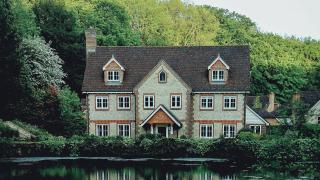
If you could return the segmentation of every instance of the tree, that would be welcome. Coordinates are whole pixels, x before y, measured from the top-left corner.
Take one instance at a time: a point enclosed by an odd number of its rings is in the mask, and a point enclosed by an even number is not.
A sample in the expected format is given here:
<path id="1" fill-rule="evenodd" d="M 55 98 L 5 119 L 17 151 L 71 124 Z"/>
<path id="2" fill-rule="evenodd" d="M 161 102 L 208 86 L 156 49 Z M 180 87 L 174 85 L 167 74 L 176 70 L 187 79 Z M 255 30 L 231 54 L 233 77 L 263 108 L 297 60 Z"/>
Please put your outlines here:
<path id="1" fill-rule="evenodd" d="M 87 126 L 87 124 L 84 117 L 84 113 L 82 113 L 80 100 L 76 93 L 75 93 L 69 89 L 71 88 L 65 87 L 59 91 L 58 96 L 59 105 L 60 119 L 63 125 L 63 128 L 57 131 L 58 134 L 70 137 L 71 136 L 76 134 L 77 135 L 81 135 L 85 133 Z"/>
<path id="2" fill-rule="evenodd" d="M 8 106 L 14 117 L 23 121 L 38 125 L 47 128 L 50 121 L 53 121 L 59 117 L 57 95 L 56 91 L 64 84 L 63 78 L 66 76 L 62 69 L 62 64 L 63 62 L 49 45 L 45 41 L 38 37 L 34 37 L 29 39 L 23 39 L 17 50 L 20 69 L 18 75 L 20 92 L 15 94 L 17 101 Z M 58 123 L 54 126 L 57 127 Z"/>
<path id="3" fill-rule="evenodd" d="M 20 73 L 19 77 L 20 83 L 24 90 L 30 90 L 31 92 L 37 90 L 42 90 L 46 91 L 49 86 L 57 87 L 61 87 L 64 83 L 63 78 L 67 75 L 63 71 L 62 66 L 63 62 L 60 58 L 50 46 L 45 41 L 38 37 L 34 37 L 30 39 L 24 39 L 19 46 L 18 51 L 19 55 L 20 67 Z"/>
<path id="4" fill-rule="evenodd" d="M 8 0 L 0 1 L 0 82 L 1 86 L 0 91 L 0 116 L 5 119 L 12 118 L 12 114 L 7 109 L 8 105 L 16 101 L 16 96 L 19 92 L 18 85 L 18 80 L 17 75 L 19 71 L 19 68 L 16 56 L 16 49 L 18 45 L 20 40 L 17 36 L 17 30 L 14 24 L 15 18 L 13 11 L 13 6 L 12 1 Z"/>
<path id="5" fill-rule="evenodd" d="M 300 91 L 306 84 L 308 82 L 303 67 L 298 66 L 296 65 L 272 63 L 262 63 L 252 68 L 251 76 L 252 82 L 251 88 L 252 92 L 256 94 L 261 93 L 268 94 L 266 93 L 274 92 L 277 98 L 281 103 L 288 102 L 291 98 L 293 94 Z"/>
<path id="6" fill-rule="evenodd" d="M 66 9 L 63 1 L 43 0 L 39 0 L 34 4 L 33 10 L 36 15 L 36 22 L 40 28 L 40 32 L 47 42 L 52 42 L 51 45 L 57 52 L 59 56 L 64 62 L 63 69 L 68 75 L 65 79 L 66 83 L 74 90 L 76 90 L 79 94 L 81 91 L 81 87 L 83 76 L 84 69 L 85 65 L 85 54 L 84 33 L 83 29 L 80 29 L 78 25 L 77 20 L 74 14 Z"/>

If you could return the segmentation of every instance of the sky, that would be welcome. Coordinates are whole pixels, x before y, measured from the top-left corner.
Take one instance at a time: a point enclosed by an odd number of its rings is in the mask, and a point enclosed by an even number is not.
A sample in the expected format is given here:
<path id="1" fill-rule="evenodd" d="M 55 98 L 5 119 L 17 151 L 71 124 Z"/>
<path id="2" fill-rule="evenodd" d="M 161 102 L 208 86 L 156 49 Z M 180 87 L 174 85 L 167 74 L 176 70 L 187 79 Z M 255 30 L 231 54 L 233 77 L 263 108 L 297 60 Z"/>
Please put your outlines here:
<path id="1" fill-rule="evenodd" d="M 259 28 L 263 32 L 272 32 L 284 36 L 289 36 L 293 35 L 302 38 L 307 37 L 311 37 L 315 39 L 320 40 L 320 0 L 184 0 L 187 2 L 199 5 L 209 5 L 230 10 L 246 16 L 255 22 Z"/>

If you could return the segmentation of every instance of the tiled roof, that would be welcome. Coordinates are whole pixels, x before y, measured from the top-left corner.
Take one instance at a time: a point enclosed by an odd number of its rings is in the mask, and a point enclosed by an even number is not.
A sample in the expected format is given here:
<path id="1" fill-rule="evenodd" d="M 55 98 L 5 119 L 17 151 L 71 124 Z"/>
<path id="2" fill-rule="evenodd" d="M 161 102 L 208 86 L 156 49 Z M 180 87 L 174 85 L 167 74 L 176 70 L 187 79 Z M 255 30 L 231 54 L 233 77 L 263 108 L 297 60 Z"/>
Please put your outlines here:
<path id="1" fill-rule="evenodd" d="M 299 94 L 301 95 L 301 100 L 305 103 L 311 107 L 315 105 L 320 99 L 320 91 L 303 91 Z"/>
<path id="2" fill-rule="evenodd" d="M 105 92 L 103 91 L 131 92 L 134 88 L 160 60 L 163 60 L 172 67 L 173 70 L 191 87 L 193 91 L 249 91 L 250 77 L 249 50 L 249 46 L 193 46 L 191 47 L 97 47 L 96 54 L 90 56 L 87 61 L 82 90 L 84 92 Z M 224 85 L 210 85 L 208 79 L 208 66 L 216 58 L 219 53 L 225 62 L 230 66 L 228 83 Z M 122 85 L 116 86 L 108 86 L 104 85 L 102 68 L 113 55 L 125 69 L 123 82 Z"/>

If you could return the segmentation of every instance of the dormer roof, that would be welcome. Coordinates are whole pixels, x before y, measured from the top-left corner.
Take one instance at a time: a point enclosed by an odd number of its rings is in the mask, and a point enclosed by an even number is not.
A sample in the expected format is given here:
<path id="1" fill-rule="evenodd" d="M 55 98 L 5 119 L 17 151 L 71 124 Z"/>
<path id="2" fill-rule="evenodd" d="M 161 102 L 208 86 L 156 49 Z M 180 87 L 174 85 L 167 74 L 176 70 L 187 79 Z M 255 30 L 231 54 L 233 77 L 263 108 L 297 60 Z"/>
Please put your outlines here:
<path id="1" fill-rule="evenodd" d="M 231 68 L 229 66 L 221 57 L 219 52 L 218 55 L 216 59 L 208 66 L 208 70 L 210 70 L 212 66 L 213 65 L 218 61 L 220 61 L 226 68 L 228 70 Z"/>
<path id="2" fill-rule="evenodd" d="M 113 62 L 114 62 L 120 67 L 122 71 L 125 71 L 125 69 L 115 58 L 113 54 L 112 55 L 112 56 L 110 60 L 104 65 L 102 69 L 103 69 L 103 72 L 105 70 L 107 66 Z"/>

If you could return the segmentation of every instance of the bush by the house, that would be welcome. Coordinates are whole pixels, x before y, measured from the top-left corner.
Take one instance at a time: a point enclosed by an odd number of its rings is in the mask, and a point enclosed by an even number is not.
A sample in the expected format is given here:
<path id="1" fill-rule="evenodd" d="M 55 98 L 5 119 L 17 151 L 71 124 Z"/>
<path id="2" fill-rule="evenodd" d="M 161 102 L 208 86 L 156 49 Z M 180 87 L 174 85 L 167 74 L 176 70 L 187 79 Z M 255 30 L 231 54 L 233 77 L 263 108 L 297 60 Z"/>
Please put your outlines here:
<path id="1" fill-rule="evenodd" d="M 10 127 L 3 123 L 1 119 L 0 120 L 0 137 L 11 138 L 16 137 L 20 136 L 19 135 L 18 131 L 11 129 Z"/>

